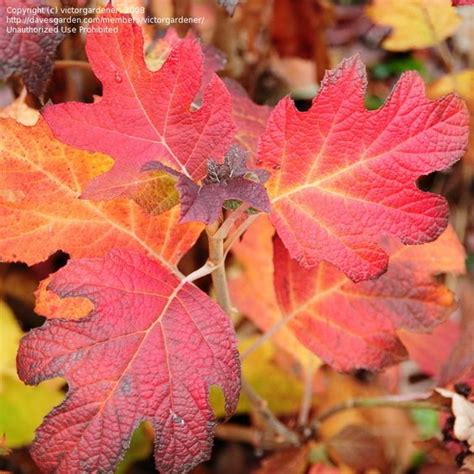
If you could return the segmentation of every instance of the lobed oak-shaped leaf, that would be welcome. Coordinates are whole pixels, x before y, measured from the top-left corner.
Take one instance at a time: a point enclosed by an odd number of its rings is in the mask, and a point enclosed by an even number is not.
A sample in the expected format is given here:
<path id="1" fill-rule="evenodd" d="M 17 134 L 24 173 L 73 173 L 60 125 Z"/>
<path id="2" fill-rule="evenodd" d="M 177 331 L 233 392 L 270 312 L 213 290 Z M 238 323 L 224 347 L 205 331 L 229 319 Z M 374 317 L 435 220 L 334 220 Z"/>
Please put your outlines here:
<path id="1" fill-rule="evenodd" d="M 454 92 L 460 95 L 466 103 L 470 116 L 470 125 L 469 142 L 466 154 L 463 159 L 469 161 L 471 165 L 474 165 L 474 69 L 469 69 L 450 74 L 444 75 L 433 83 L 429 85 L 427 91 L 430 98 L 435 98 Z"/>
<path id="2" fill-rule="evenodd" d="M 159 70 L 155 72 L 149 71 L 144 60 L 142 31 L 137 24 L 127 23 L 113 23 L 119 33 L 101 33 L 96 30 L 90 31 L 87 36 L 87 54 L 94 72 L 103 85 L 103 95 L 94 105 L 74 102 L 47 107 L 44 111 L 45 118 L 58 138 L 65 143 L 87 150 L 108 153 L 116 162 L 111 171 L 95 179 L 88 187 L 83 196 L 96 199 L 108 199 L 129 193 L 145 162 L 156 160 L 194 179 L 203 178 L 206 172 L 206 162 L 209 157 L 222 157 L 230 144 L 235 127 L 230 115 L 231 99 L 222 81 L 214 73 L 203 93 L 203 103 L 197 110 L 193 110 L 193 102 L 201 87 L 203 71 L 203 55 L 197 40 L 188 37 L 177 43 Z M 108 12 L 98 17 L 95 27 L 107 26 L 111 20 L 121 21 L 129 19 L 128 15 Z"/>
<path id="3" fill-rule="evenodd" d="M 275 171 L 267 186 L 272 202 L 271 219 L 291 256 L 306 267 L 312 267 L 322 260 L 333 263 L 355 281 L 378 277 L 387 267 L 387 255 L 378 244 L 382 235 L 397 236 L 404 244 L 418 244 L 435 240 L 447 226 L 448 208 L 444 199 L 437 195 L 421 192 L 414 183 L 421 176 L 448 167 L 461 157 L 466 148 L 468 133 L 468 114 L 461 100 L 453 95 L 432 102 L 426 99 L 422 80 L 415 72 L 404 73 L 382 109 L 368 112 L 364 105 L 366 76 L 364 68 L 358 57 L 343 62 L 336 70 L 328 72 L 310 109 L 305 112 L 298 112 L 290 98 L 283 99 L 272 112 L 265 132 L 260 138 L 257 163 Z"/>
<path id="4" fill-rule="evenodd" d="M 248 317 L 263 333 L 282 322 L 283 315 L 278 305 L 274 287 L 273 249 L 272 240 L 275 231 L 266 215 L 261 215 L 245 234 L 241 241 L 233 245 L 232 251 L 242 272 L 228 282 L 232 300 L 240 312 Z M 318 367 L 320 363 L 319 359 L 298 341 L 292 330 L 282 323 L 280 329 L 276 331 L 272 339 L 277 346 L 279 351 L 285 351 L 297 364 L 298 368 L 303 370 L 308 366 Z"/>
<path id="5" fill-rule="evenodd" d="M 88 153 L 65 145 L 56 140 L 42 119 L 33 127 L 26 127 L 10 119 L 0 119 L 0 212 L 0 261 L 23 261 L 30 265 L 44 260 L 57 250 L 63 250 L 75 258 L 101 256 L 111 249 L 118 247 L 144 251 L 160 261 L 165 265 L 175 265 L 186 251 L 193 245 L 202 230 L 201 224 L 179 224 L 179 206 L 159 216 L 149 216 L 134 202 L 127 200 L 100 202 L 78 199 L 82 191 L 90 181 L 110 167 L 112 159 L 104 155 Z"/>
<path id="6" fill-rule="evenodd" d="M 290 257 L 278 237 L 272 246 L 274 230 L 266 217 L 262 215 L 233 250 L 237 260 L 243 267 L 243 274 L 230 282 L 232 298 L 239 310 L 255 323 L 263 331 L 273 330 L 275 342 L 282 348 L 290 351 L 303 365 L 311 351 L 339 370 L 349 370 L 362 367 L 375 370 L 406 357 L 406 351 L 399 339 L 406 340 L 414 332 L 428 332 L 444 320 L 453 308 L 453 295 L 432 277 L 439 273 L 463 273 L 465 252 L 452 228 L 448 228 L 437 241 L 420 246 L 406 247 L 393 241 L 385 241 L 384 248 L 391 257 L 388 271 L 376 280 L 354 283 L 333 266 L 324 262 L 311 269 L 305 269 Z"/>
<path id="7" fill-rule="evenodd" d="M 225 394 L 227 415 L 232 413 L 237 403 L 240 385 L 238 356 L 234 331 L 230 321 L 222 310 L 199 289 L 177 278 L 161 265 L 140 253 L 123 250 L 113 250 L 103 258 L 72 260 L 52 278 L 51 289 L 62 297 L 79 296 L 90 298 L 96 309 L 86 318 L 78 321 L 50 320 L 23 338 L 18 355 L 18 371 L 21 379 L 30 384 L 58 376 L 64 376 L 70 385 L 66 401 L 51 412 L 38 430 L 31 452 L 43 472 L 69 473 L 78 472 L 112 472 L 129 444 L 134 429 L 144 420 L 152 421 L 156 436 L 155 453 L 156 465 L 161 472 L 172 473 L 185 472 L 209 457 L 215 421 L 208 397 L 210 385 L 219 385 Z"/>
<path id="8" fill-rule="evenodd" d="M 0 79 L 3 80 L 15 73 L 20 73 L 27 88 L 32 93 L 39 96 L 44 92 L 47 82 L 53 70 L 54 57 L 58 46 L 64 36 L 61 32 L 36 32 L 32 31 L 20 32 L 20 30 L 47 25 L 51 27 L 52 23 L 40 23 L 40 21 L 52 21 L 55 15 L 51 12 L 48 3 L 41 0 L 1 0 L 0 5 Z M 25 10 L 13 13 L 11 8 L 19 8 Z M 17 31 L 9 32 L 9 28 L 13 28 Z"/>
<path id="9" fill-rule="evenodd" d="M 403 360 L 408 355 L 397 333 L 401 329 L 412 332 L 428 332 L 443 321 L 454 308 L 454 295 L 443 285 L 437 282 L 433 276 L 441 272 L 463 273 L 465 253 L 453 230 L 449 228 L 437 241 L 416 247 L 406 247 L 396 242 L 388 240 L 384 243 L 384 248 L 390 256 L 390 264 L 386 273 L 377 279 L 355 283 L 333 266 L 324 262 L 311 269 L 305 269 L 292 259 L 279 238 L 274 238 L 275 291 L 280 307 L 290 328 L 304 345 L 338 370 L 348 371 L 357 368 L 376 370 Z"/>

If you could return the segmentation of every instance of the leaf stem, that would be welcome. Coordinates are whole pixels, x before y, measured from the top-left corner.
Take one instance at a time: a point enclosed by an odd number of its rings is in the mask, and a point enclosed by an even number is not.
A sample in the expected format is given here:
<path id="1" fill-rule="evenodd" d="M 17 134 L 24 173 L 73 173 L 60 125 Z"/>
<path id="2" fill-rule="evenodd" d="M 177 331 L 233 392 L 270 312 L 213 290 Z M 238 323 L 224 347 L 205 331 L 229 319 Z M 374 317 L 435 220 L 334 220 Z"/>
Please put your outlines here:
<path id="1" fill-rule="evenodd" d="M 249 347 L 242 353 L 241 358 L 243 360 L 249 356 L 265 343 L 267 341 L 275 335 L 279 330 L 283 328 L 293 315 L 290 317 L 287 316 L 279 320 L 274 324 L 266 331 Z"/>
<path id="2" fill-rule="evenodd" d="M 225 258 L 224 249 L 224 239 L 233 224 L 239 216 L 237 215 L 231 220 L 229 216 L 221 227 L 219 221 L 206 227 L 206 232 L 208 236 L 209 250 L 209 261 L 213 265 L 212 278 L 217 302 L 221 307 L 229 316 L 233 315 L 234 311 L 229 292 L 225 267 L 224 262 Z M 278 442 L 283 442 L 293 446 L 299 446 L 299 439 L 296 433 L 288 429 L 285 425 L 281 423 L 268 407 L 268 403 L 258 395 L 250 385 L 242 378 L 242 391 L 247 397 L 258 414 L 275 435 Z M 235 232 L 240 232 L 240 235 L 245 231 L 240 228 Z M 232 223 L 223 227 L 226 222 Z"/>
<path id="3" fill-rule="evenodd" d="M 245 221 L 241 223 L 233 233 L 225 240 L 224 245 L 224 250 L 225 252 L 224 256 L 226 256 L 234 244 L 243 234 L 250 226 L 259 216 L 259 214 L 254 214 L 256 215 L 249 216 Z"/>
<path id="4" fill-rule="evenodd" d="M 249 205 L 243 203 L 239 208 L 231 213 L 224 221 L 217 230 L 214 235 L 215 238 L 221 239 L 225 239 L 229 233 L 236 221 L 249 209 Z"/>
<path id="5" fill-rule="evenodd" d="M 228 288 L 225 267 L 223 263 L 224 259 L 224 243 L 223 239 L 219 234 L 219 222 L 211 224 L 206 227 L 206 231 L 208 236 L 209 248 L 209 261 L 214 265 L 214 269 L 211 274 L 217 301 L 219 305 L 229 316 L 233 316 L 234 310 L 231 303 L 229 290 Z"/>
<path id="6" fill-rule="evenodd" d="M 304 428 L 307 426 L 312 403 L 313 391 L 313 380 L 316 370 L 316 364 L 314 359 L 311 359 L 305 364 L 304 369 L 304 390 L 299 413 L 298 418 L 298 427 Z"/>
<path id="7" fill-rule="evenodd" d="M 241 442 L 252 445 L 257 448 L 262 447 L 262 436 L 261 432 L 253 428 L 229 423 L 217 425 L 215 433 L 218 438 L 231 441 Z"/>
<path id="8" fill-rule="evenodd" d="M 270 450 L 272 451 L 286 449 L 292 446 L 284 440 L 279 440 L 274 438 L 273 436 L 270 438 L 256 428 L 239 425 L 231 423 L 217 425 L 215 433 L 218 438 L 225 440 L 244 443 L 248 444 L 257 449 Z"/>
<path id="9" fill-rule="evenodd" d="M 445 68 L 447 73 L 450 74 L 453 72 L 453 66 L 454 62 L 453 57 L 446 42 L 447 41 L 442 41 L 437 44 L 435 48 Z"/>
<path id="10" fill-rule="evenodd" d="M 203 266 L 194 271 L 183 278 L 184 281 L 190 283 L 201 278 L 210 274 L 216 269 L 217 265 L 215 265 L 209 262 L 206 262 Z"/>

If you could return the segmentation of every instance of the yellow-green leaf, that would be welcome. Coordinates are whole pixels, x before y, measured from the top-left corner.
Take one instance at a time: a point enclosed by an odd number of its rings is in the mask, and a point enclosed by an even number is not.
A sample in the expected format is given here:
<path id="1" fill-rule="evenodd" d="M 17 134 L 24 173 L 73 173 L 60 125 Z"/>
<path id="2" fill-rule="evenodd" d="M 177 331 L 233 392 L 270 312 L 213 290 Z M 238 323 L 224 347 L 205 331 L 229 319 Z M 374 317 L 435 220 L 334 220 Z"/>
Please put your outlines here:
<path id="1" fill-rule="evenodd" d="M 367 13 L 376 24 L 391 27 L 392 31 L 382 44 L 385 49 L 393 51 L 402 51 L 430 47 L 444 40 L 455 32 L 460 23 L 460 19 L 451 3 L 451 0 L 374 0 L 367 9 Z"/>
<path id="2" fill-rule="evenodd" d="M 290 414 L 298 411 L 303 395 L 303 383 L 296 377 L 287 372 L 275 361 L 276 349 L 271 341 L 268 341 L 263 344 L 243 361 L 242 368 L 243 376 L 246 380 L 262 398 L 266 400 L 270 409 L 277 415 Z M 219 396 L 215 391 L 211 391 L 211 400 L 216 416 L 221 417 L 225 414 L 223 404 Z M 251 405 L 243 393 L 241 395 L 236 413 L 246 413 L 250 411 Z M 255 342 L 255 338 L 247 338 L 239 344 L 241 354 Z"/>
<path id="3" fill-rule="evenodd" d="M 12 448 L 30 444 L 34 437 L 34 431 L 40 424 L 43 418 L 51 409 L 62 401 L 63 395 L 58 388 L 58 382 L 50 381 L 34 387 L 27 386 L 20 381 L 16 373 L 15 361 L 19 340 L 22 334 L 21 330 L 12 312 L 4 302 L 0 301 L 0 435 L 5 435 L 7 447 Z"/>

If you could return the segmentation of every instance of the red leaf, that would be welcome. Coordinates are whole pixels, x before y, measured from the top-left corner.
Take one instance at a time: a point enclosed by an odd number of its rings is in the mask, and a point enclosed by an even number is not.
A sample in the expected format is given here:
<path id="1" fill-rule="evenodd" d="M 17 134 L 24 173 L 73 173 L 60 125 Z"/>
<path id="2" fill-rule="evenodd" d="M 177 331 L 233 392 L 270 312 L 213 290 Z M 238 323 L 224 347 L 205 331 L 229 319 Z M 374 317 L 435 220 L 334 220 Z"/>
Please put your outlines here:
<path id="1" fill-rule="evenodd" d="M 238 144 L 249 152 L 251 159 L 250 164 L 253 165 L 259 136 L 264 132 L 271 111 L 271 107 L 255 104 L 248 96 L 244 88 L 237 82 L 229 78 L 225 78 L 224 82 L 232 97 L 232 116 L 236 123 L 237 129 L 234 139 Z"/>
<path id="2" fill-rule="evenodd" d="M 232 251 L 242 271 L 241 273 L 235 272 L 236 278 L 230 279 L 229 286 L 232 300 L 241 313 L 245 315 L 263 332 L 281 323 L 284 316 L 279 307 L 276 297 L 274 285 L 273 245 L 272 241 L 275 231 L 266 215 L 261 215 L 245 234 L 242 240 L 232 246 Z M 307 367 L 309 363 L 317 367 L 319 361 L 299 342 L 294 333 L 287 325 L 281 325 L 280 329 L 274 334 L 273 339 L 279 350 L 289 354 L 296 363 L 296 366 Z"/>
<path id="3" fill-rule="evenodd" d="M 332 265 L 322 263 L 311 269 L 305 269 L 293 261 L 279 238 L 274 241 L 275 286 L 278 301 L 290 327 L 302 343 L 336 369 L 345 371 L 360 368 L 377 370 L 406 358 L 406 350 L 395 332 L 400 329 L 416 332 L 427 332 L 443 321 L 453 309 L 454 297 L 448 289 L 434 280 L 433 275 L 442 271 L 462 272 L 464 267 L 464 251 L 451 227 L 436 242 L 420 247 L 406 247 L 396 242 L 386 242 L 384 248 L 391 257 L 390 264 L 386 273 L 378 279 L 354 283 Z M 449 267 L 445 268 L 442 257 L 439 262 L 436 256 L 450 252 Z"/>
<path id="4" fill-rule="evenodd" d="M 20 73 L 28 90 L 39 97 L 44 91 L 48 79 L 53 69 L 54 58 L 57 47 L 63 38 L 63 33 L 9 32 L 8 28 L 14 28 L 18 30 L 40 25 L 39 20 L 50 20 L 55 16 L 47 10 L 50 8 L 47 3 L 40 0 L 2 0 L 0 4 L 0 79 L 4 80 L 14 73 Z M 21 8 L 26 10 L 18 13 L 12 13 L 10 8 Z M 33 13 L 33 9 L 39 9 Z"/>
<path id="5" fill-rule="evenodd" d="M 224 390 L 229 415 L 235 408 L 239 391 L 239 364 L 233 328 L 224 312 L 202 292 L 195 287 L 178 279 L 158 263 L 141 254 L 122 250 L 114 250 L 105 257 L 72 261 L 52 278 L 51 289 L 63 297 L 84 296 L 93 301 L 96 310 L 88 317 L 78 321 L 50 320 L 41 327 L 30 332 L 22 341 L 18 356 L 18 374 L 26 383 L 35 384 L 53 377 L 64 376 L 70 385 L 67 400 L 50 414 L 39 429 L 31 452 L 42 471 L 62 473 L 85 472 L 112 472 L 128 445 L 133 431 L 143 419 L 152 421 L 156 434 L 155 458 L 158 469 L 164 472 L 176 473 L 188 470 L 209 456 L 214 426 L 213 413 L 208 400 L 209 385 L 216 384 Z"/>
<path id="6" fill-rule="evenodd" d="M 309 455 L 311 447 L 310 443 L 296 448 L 291 448 L 275 452 L 264 459 L 259 468 L 252 472 L 252 474 L 274 474 L 278 472 L 296 474 L 303 474 L 307 471 L 307 467 L 309 462 Z"/>
<path id="7" fill-rule="evenodd" d="M 408 72 L 402 76 L 383 108 L 369 112 L 364 105 L 366 78 L 364 67 L 357 57 L 343 62 L 335 71 L 328 72 L 309 111 L 298 112 L 290 98 L 283 99 L 273 111 L 266 130 L 259 141 L 258 164 L 276 171 L 267 186 L 273 205 L 272 222 L 292 257 L 307 267 L 313 267 L 322 259 L 335 265 L 355 281 L 377 277 L 387 268 L 387 255 L 380 246 L 380 236 L 385 235 L 397 236 L 404 244 L 417 244 L 434 240 L 447 226 L 448 208 L 444 199 L 437 195 L 421 192 L 414 183 L 420 176 L 446 168 L 462 156 L 467 144 L 468 116 L 466 108 L 458 97 L 451 95 L 436 101 L 426 100 L 422 80 L 416 73 Z"/>
<path id="8" fill-rule="evenodd" d="M 459 323 L 449 319 L 435 328 L 429 333 L 415 333 L 402 330 L 399 332 L 399 336 L 404 345 L 407 349 L 411 360 L 415 361 L 423 372 L 439 380 L 440 373 L 459 338 L 460 334 Z"/>
<path id="9" fill-rule="evenodd" d="M 103 84 L 103 97 L 94 104 L 70 103 L 55 105 L 45 109 L 44 115 L 56 136 L 64 142 L 89 151 L 101 151 L 115 158 L 115 165 L 111 171 L 95 179 L 89 186 L 83 196 L 96 199 L 109 199 L 125 193 L 137 177 L 143 163 L 152 160 L 157 160 L 194 179 L 201 179 L 206 174 L 206 163 L 209 156 L 220 160 L 231 143 L 234 127 L 230 114 L 231 99 L 222 81 L 214 74 L 204 91 L 203 105 L 197 110 L 191 110 L 193 102 L 201 87 L 203 64 L 203 55 L 197 40 L 187 38 L 178 42 L 160 69 L 155 72 L 148 71 L 143 58 L 143 39 L 140 27 L 133 23 L 114 23 L 118 30 L 117 34 L 90 32 L 87 36 L 87 53 L 94 72 Z M 129 18 L 128 15 L 107 13 L 99 17 L 97 26 L 107 26 L 107 20 Z"/>
<path id="10" fill-rule="evenodd" d="M 360 472 L 365 472 L 372 469 L 381 472 L 387 472 L 389 469 L 387 455 L 384 448 L 383 438 L 375 433 L 373 429 L 360 424 L 348 424 L 327 441 L 328 448 L 332 459 L 336 459 L 338 463 L 346 465 Z"/>
<path id="11" fill-rule="evenodd" d="M 471 280 L 466 280 L 461 287 L 461 310 L 462 314 L 461 327 L 461 336 L 455 345 L 442 370 L 441 375 L 441 381 L 440 385 L 446 385 L 449 383 L 464 382 L 474 384 L 474 353 L 473 349 L 474 333 L 474 286 Z"/>
<path id="12" fill-rule="evenodd" d="M 305 269 L 292 260 L 279 238 L 273 245 L 275 257 L 272 263 L 272 229 L 263 215 L 247 232 L 241 242 L 232 249 L 243 268 L 243 274 L 231 283 L 232 296 L 240 311 L 251 319 L 263 332 L 271 330 L 279 345 L 295 354 L 302 354 L 294 339 L 295 335 L 301 344 L 340 371 L 358 368 L 378 369 L 395 362 L 406 356 L 406 352 L 397 335 L 401 328 L 411 332 L 427 332 L 444 320 L 453 308 L 453 295 L 445 286 L 437 282 L 433 275 L 441 273 L 462 273 L 464 269 L 464 250 L 452 228 L 448 228 L 437 241 L 420 246 L 406 247 L 392 240 L 384 243 L 384 248 L 391 257 L 388 271 L 378 279 L 355 283 L 331 265 L 323 262 L 311 269 Z M 275 290 L 271 281 L 274 274 Z"/>

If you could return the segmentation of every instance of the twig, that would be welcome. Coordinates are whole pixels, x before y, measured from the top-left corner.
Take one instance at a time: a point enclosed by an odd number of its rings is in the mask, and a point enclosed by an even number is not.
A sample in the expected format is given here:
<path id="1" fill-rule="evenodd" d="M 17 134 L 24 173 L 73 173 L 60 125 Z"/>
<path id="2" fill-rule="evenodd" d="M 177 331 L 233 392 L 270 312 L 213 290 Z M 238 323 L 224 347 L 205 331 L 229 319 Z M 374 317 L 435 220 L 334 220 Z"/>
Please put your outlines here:
<path id="1" fill-rule="evenodd" d="M 186 282 L 192 282 L 210 274 L 212 274 L 212 272 L 216 270 L 217 265 L 215 265 L 209 262 L 206 262 L 203 266 L 194 271 L 183 278 Z"/>
<path id="2" fill-rule="evenodd" d="M 90 70 L 91 66 L 89 62 L 85 61 L 77 60 L 70 60 L 67 59 L 63 60 L 59 60 L 55 61 L 54 66 L 55 69 L 62 69 L 74 67 L 79 68 Z"/>
<path id="3" fill-rule="evenodd" d="M 446 42 L 442 41 L 437 44 L 435 49 L 438 53 L 445 67 L 447 73 L 449 74 L 453 72 L 453 68 L 454 60 L 452 55 Z"/>
<path id="4" fill-rule="evenodd" d="M 313 393 L 313 380 L 316 369 L 316 367 L 314 359 L 311 359 L 305 364 L 304 369 L 304 390 L 299 413 L 298 418 L 298 425 L 303 429 L 307 426 L 309 415 L 311 409 Z M 310 433 L 304 433 L 305 435 Z"/>
<path id="5" fill-rule="evenodd" d="M 217 425 L 215 434 L 218 438 L 226 440 L 246 443 L 258 448 L 262 447 L 262 440 L 263 438 L 261 432 L 253 428 L 229 423 Z"/>
<path id="6" fill-rule="evenodd" d="M 279 444 L 282 443 L 293 446 L 299 446 L 300 442 L 298 436 L 279 421 L 268 407 L 268 403 L 258 395 L 252 387 L 242 378 L 242 391 L 247 397 L 252 405 L 268 427 L 277 435 L 276 439 Z"/>
<path id="7" fill-rule="evenodd" d="M 215 433 L 216 437 L 224 440 L 245 443 L 250 445 L 258 449 L 269 450 L 273 451 L 290 448 L 292 446 L 283 440 L 278 440 L 274 438 L 270 438 L 256 428 L 229 423 L 217 425 Z"/>
<path id="8" fill-rule="evenodd" d="M 230 231 L 232 227 L 235 223 L 249 208 L 249 206 L 243 203 L 238 209 L 234 211 L 226 218 L 222 224 L 217 230 L 214 235 L 215 238 L 220 239 L 225 239 Z"/>
<path id="9" fill-rule="evenodd" d="M 345 410 L 361 408 L 385 408 L 408 409 L 429 409 L 439 411 L 448 411 L 449 407 L 444 406 L 428 401 L 429 393 L 415 394 L 406 395 L 388 396 L 369 398 L 355 398 L 346 400 L 331 407 L 314 418 L 311 424 L 315 430 L 325 421 L 329 418 Z"/>
<path id="10" fill-rule="evenodd" d="M 286 325 L 293 315 L 291 313 L 291 317 L 287 316 L 279 320 L 274 324 L 263 334 L 249 347 L 241 354 L 241 359 L 244 360 L 254 352 L 277 333 L 281 329 Z"/>
<path id="11" fill-rule="evenodd" d="M 209 246 L 209 260 L 215 267 L 211 274 L 217 301 L 221 307 L 229 316 L 233 316 L 234 310 L 231 303 L 226 274 L 224 262 L 224 254 L 223 239 L 216 236 L 219 228 L 219 222 L 207 226 L 206 231 L 208 236 Z"/>
<path id="12" fill-rule="evenodd" d="M 225 250 L 224 256 L 226 256 L 234 244 L 244 233 L 250 226 L 259 216 L 259 213 L 254 215 L 250 216 L 242 223 L 239 226 L 224 242 L 224 252 Z"/>
<path id="13" fill-rule="evenodd" d="M 223 310 L 231 317 L 234 311 L 231 301 L 228 287 L 224 261 L 224 232 L 218 232 L 219 228 L 219 222 L 207 226 L 206 231 L 208 236 L 209 246 L 209 262 L 215 266 L 211 274 L 217 301 Z M 297 434 L 290 430 L 278 420 L 268 407 L 267 402 L 260 397 L 246 381 L 242 378 L 242 391 L 247 397 L 259 416 L 263 419 L 265 423 L 276 435 L 276 440 L 278 444 L 283 443 L 288 445 L 299 446 L 299 440 Z"/>

